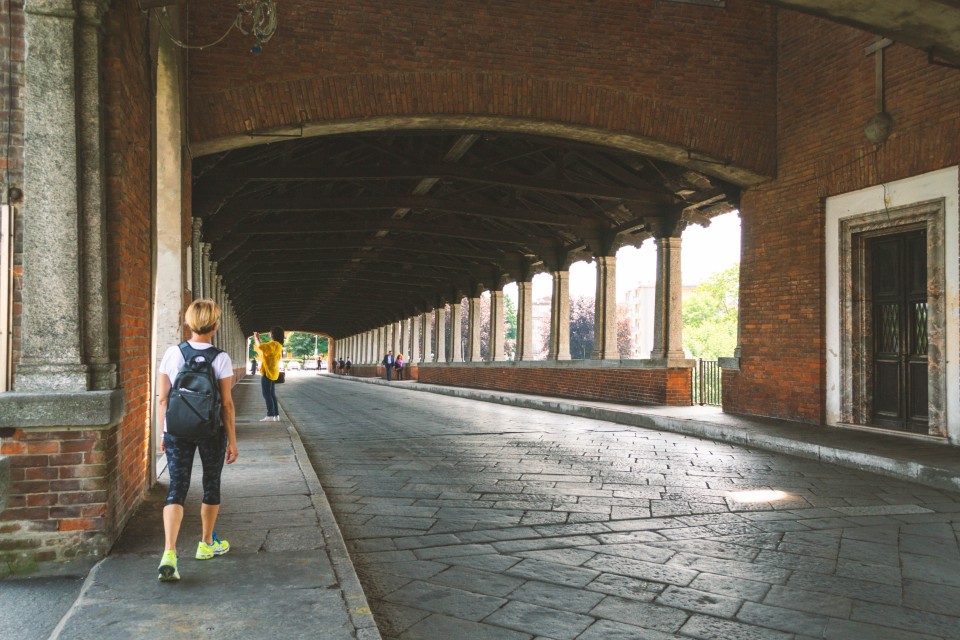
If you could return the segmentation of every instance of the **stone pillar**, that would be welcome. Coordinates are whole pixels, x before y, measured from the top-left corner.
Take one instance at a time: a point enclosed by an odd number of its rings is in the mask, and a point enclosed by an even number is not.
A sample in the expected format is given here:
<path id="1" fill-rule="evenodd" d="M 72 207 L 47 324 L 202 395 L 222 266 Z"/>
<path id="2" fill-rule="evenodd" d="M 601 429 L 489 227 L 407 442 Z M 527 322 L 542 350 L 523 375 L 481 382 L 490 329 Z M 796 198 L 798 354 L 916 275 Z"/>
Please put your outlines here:
<path id="1" fill-rule="evenodd" d="M 83 351 L 89 374 L 89 389 L 104 390 L 117 388 L 117 365 L 111 362 L 109 351 L 108 282 L 106 253 L 107 237 L 105 210 L 105 158 L 103 128 L 101 77 L 101 19 L 109 4 L 105 2 L 88 0 L 79 3 L 80 15 L 78 35 L 78 108 L 80 188 L 80 224 L 83 247 L 81 269 L 82 279 Z"/>
<path id="2" fill-rule="evenodd" d="M 569 282 L 569 271 L 565 270 L 552 271 L 553 278 L 551 308 L 550 344 L 547 357 L 548 360 L 570 360 L 570 319 Z"/>
<path id="3" fill-rule="evenodd" d="M 434 349 L 433 340 L 433 334 L 432 330 L 433 326 L 431 309 L 429 309 L 420 316 L 421 323 L 422 341 L 423 348 L 421 362 L 432 362 Z"/>
<path id="4" fill-rule="evenodd" d="M 214 289 L 216 293 L 216 297 L 215 300 L 220 307 L 222 312 L 225 307 L 225 294 L 222 279 L 222 275 L 217 274 Z M 223 340 L 224 336 L 217 332 L 214 337 L 214 344 L 219 348 L 223 348 Z"/>
<path id="5" fill-rule="evenodd" d="M 423 316 L 423 314 L 419 314 L 411 318 L 410 323 L 410 337 L 411 335 L 409 360 L 411 364 L 417 363 L 421 362 L 420 332 Z"/>
<path id="6" fill-rule="evenodd" d="M 76 68 L 76 18 L 71 1 L 45 2 L 30 0 L 25 5 L 25 37 L 28 44 L 24 68 L 23 113 L 24 147 L 34 152 L 24 153 L 23 188 L 26 198 L 21 210 L 23 221 L 23 276 L 20 361 L 16 371 L 15 391 L 87 391 L 89 387 L 88 367 L 83 361 L 81 332 L 83 320 L 80 202 L 81 190 L 78 181 L 78 76 Z"/>
<path id="7" fill-rule="evenodd" d="M 192 233 L 191 242 L 192 262 L 191 287 L 194 300 L 204 297 L 203 283 L 203 259 L 201 247 L 202 243 L 202 218 L 193 218 L 192 223 Z"/>
<path id="8" fill-rule="evenodd" d="M 435 309 L 434 316 L 434 320 L 435 332 L 433 344 L 433 362 L 446 362 L 446 338 L 445 334 L 446 322 L 446 310 L 444 304 Z"/>
<path id="9" fill-rule="evenodd" d="M 517 282 L 518 289 L 517 334 L 516 361 L 530 361 L 535 359 L 533 345 L 533 333 L 532 280 L 522 280 Z"/>
<path id="10" fill-rule="evenodd" d="M 480 309 L 481 297 L 467 297 L 468 313 L 468 327 L 466 361 L 471 362 L 478 362 L 482 361 L 481 354 L 481 326 Z"/>
<path id="11" fill-rule="evenodd" d="M 656 238 L 657 250 L 657 277 L 655 295 L 655 309 L 653 347 L 649 358 L 657 360 L 685 359 L 682 344 L 682 291 L 681 268 L 681 237 L 663 237 Z"/>
<path id="12" fill-rule="evenodd" d="M 596 256 L 597 269 L 596 274 L 597 279 L 595 301 L 594 347 L 590 359 L 599 360 L 620 360 L 617 342 L 617 312 L 616 289 L 616 256 Z"/>
<path id="13" fill-rule="evenodd" d="M 507 360 L 504 348 L 505 336 L 505 315 L 504 294 L 502 288 L 490 291 L 491 298 L 490 302 L 491 306 L 490 317 L 490 346 L 488 360 L 494 362 Z"/>
<path id="14" fill-rule="evenodd" d="M 405 358 L 408 362 L 411 360 L 410 354 L 412 349 L 411 346 L 411 318 L 407 317 L 400 321 L 401 336 L 400 345 L 400 352 L 404 354 Z"/>
<path id="15" fill-rule="evenodd" d="M 210 243 L 201 242 L 201 288 L 204 298 L 210 298 L 210 255 L 211 247 Z"/>
<path id="16" fill-rule="evenodd" d="M 461 312 L 461 301 L 450 303 L 450 339 L 450 351 L 447 362 L 460 363 L 464 362 L 463 356 L 462 339 Z"/>

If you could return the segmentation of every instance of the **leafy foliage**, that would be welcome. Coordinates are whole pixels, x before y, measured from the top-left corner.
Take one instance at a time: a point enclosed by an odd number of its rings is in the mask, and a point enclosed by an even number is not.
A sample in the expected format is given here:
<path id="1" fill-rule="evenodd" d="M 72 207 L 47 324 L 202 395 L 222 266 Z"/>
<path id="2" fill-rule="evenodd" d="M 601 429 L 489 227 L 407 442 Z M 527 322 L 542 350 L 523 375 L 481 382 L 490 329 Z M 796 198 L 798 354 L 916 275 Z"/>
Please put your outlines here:
<path id="1" fill-rule="evenodd" d="M 325 354 L 328 352 L 328 338 L 321 336 L 316 336 L 312 333 L 294 332 L 285 338 L 284 348 L 287 354 L 296 358 L 313 357 L 316 344 L 318 346 L 320 353 Z"/>
<path id="2" fill-rule="evenodd" d="M 589 297 L 579 296 L 570 300 L 570 351 L 572 359 L 590 359 L 594 345 L 594 329 L 595 313 L 594 300 Z"/>
<path id="3" fill-rule="evenodd" d="M 738 304 L 739 296 L 739 264 L 736 264 L 704 281 L 690 297 L 683 303 L 683 338 L 684 348 L 692 357 L 710 360 L 733 355 L 737 341 Z"/>

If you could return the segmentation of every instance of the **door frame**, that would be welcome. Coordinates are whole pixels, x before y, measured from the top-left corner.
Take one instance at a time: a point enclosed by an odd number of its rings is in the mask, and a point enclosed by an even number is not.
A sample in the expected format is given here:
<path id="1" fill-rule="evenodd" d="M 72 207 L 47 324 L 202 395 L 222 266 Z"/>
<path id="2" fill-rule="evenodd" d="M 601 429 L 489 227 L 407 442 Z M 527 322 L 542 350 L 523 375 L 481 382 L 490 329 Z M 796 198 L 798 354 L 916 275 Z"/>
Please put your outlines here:
<path id="1" fill-rule="evenodd" d="M 867 345 L 869 331 L 863 327 L 870 314 L 863 303 L 866 271 L 861 243 L 866 235 L 881 235 L 923 226 L 927 228 L 928 298 L 930 353 L 928 391 L 930 402 L 930 435 L 960 444 L 960 366 L 957 361 L 960 324 L 958 313 L 960 227 L 958 221 L 958 168 L 952 168 L 826 199 L 826 214 L 826 423 L 837 426 L 868 426 L 870 395 L 868 369 L 872 347 Z"/>

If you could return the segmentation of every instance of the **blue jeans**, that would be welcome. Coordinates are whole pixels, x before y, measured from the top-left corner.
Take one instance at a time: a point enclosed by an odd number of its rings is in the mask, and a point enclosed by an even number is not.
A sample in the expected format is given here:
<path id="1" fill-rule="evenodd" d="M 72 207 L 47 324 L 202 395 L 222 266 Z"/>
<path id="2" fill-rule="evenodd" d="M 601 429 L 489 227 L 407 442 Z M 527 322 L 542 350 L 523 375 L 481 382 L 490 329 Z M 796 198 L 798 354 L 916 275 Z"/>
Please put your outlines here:
<path id="1" fill-rule="evenodd" d="M 279 407 L 276 394 L 276 382 L 267 378 L 266 376 L 261 376 L 261 388 L 262 394 L 266 402 L 267 412 L 267 416 L 279 416 Z"/>

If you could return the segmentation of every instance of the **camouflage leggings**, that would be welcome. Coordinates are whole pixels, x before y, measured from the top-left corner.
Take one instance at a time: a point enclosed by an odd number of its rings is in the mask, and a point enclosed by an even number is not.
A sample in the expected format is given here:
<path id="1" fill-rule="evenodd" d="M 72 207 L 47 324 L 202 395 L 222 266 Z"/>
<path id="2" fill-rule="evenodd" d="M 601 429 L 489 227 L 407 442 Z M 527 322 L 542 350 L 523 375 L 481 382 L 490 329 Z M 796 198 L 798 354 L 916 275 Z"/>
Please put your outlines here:
<path id="1" fill-rule="evenodd" d="M 170 480 L 170 487 L 165 505 L 178 504 L 183 506 L 190 486 L 195 452 L 199 450 L 202 467 L 203 503 L 210 505 L 220 505 L 220 487 L 221 473 L 224 465 L 227 442 L 226 433 L 201 441 L 178 439 L 165 432 L 164 441 L 168 473 Z"/>

